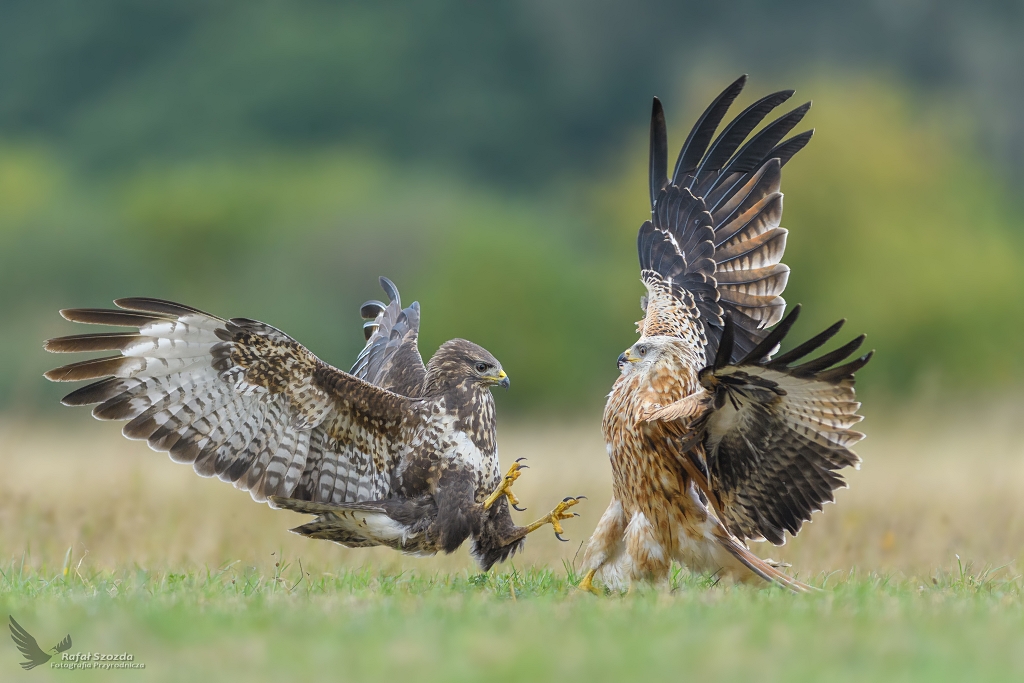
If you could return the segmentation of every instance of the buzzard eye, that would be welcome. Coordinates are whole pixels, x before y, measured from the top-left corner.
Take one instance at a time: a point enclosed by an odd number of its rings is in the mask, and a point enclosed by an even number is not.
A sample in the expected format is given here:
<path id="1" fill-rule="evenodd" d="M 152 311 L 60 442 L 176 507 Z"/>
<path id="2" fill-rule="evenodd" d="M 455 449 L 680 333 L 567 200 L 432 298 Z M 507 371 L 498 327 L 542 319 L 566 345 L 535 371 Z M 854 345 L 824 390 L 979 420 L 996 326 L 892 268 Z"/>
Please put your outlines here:
<path id="1" fill-rule="evenodd" d="M 486 371 L 488 367 L 487 364 L 486 364 L 482 362 L 478 362 L 475 367 L 476 371 L 482 373 Z"/>

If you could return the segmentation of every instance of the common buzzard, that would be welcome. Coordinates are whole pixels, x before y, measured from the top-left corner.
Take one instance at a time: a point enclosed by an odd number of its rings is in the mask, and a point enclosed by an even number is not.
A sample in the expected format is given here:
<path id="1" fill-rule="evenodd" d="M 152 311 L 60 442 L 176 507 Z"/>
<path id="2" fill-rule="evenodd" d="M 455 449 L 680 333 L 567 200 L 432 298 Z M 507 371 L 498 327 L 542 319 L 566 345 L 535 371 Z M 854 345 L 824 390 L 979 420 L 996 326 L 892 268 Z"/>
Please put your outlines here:
<path id="1" fill-rule="evenodd" d="M 838 470 L 861 462 L 849 448 L 864 436 L 850 428 L 861 419 L 854 393 L 854 373 L 868 362 L 870 353 L 840 365 L 860 346 L 864 336 L 813 360 L 802 360 L 837 334 L 841 322 L 785 354 L 772 358 L 797 316 L 799 307 L 783 320 L 788 267 L 780 263 L 788 232 L 779 226 L 782 210 L 779 169 L 810 140 L 811 130 L 782 141 L 807 112 L 809 103 L 781 116 L 747 139 L 768 113 L 791 97 L 792 91 L 777 92 L 760 99 L 734 118 L 716 138 L 715 131 L 745 83 L 745 76 L 734 82 L 712 102 L 688 135 L 669 180 L 665 120 L 659 100 L 653 102 L 650 151 L 650 193 L 652 217 L 640 227 L 638 240 L 645 318 L 638 324 L 640 339 L 619 358 L 620 375 L 608 397 L 602 429 L 613 469 L 613 498 L 589 542 L 583 563 L 586 573 L 580 588 L 595 591 L 595 578 L 616 590 L 638 580 L 664 581 L 674 560 L 698 571 L 773 581 L 798 592 L 809 588 L 751 553 L 744 541 L 765 539 L 780 545 L 845 484 Z"/>
<path id="2" fill-rule="evenodd" d="M 503 478 L 499 469 L 492 387 L 510 385 L 500 363 L 485 349 L 461 338 L 445 342 L 425 366 L 418 352 L 419 304 L 403 308 L 393 282 L 380 278 L 391 302 L 364 303 L 366 345 L 349 373 L 326 364 L 286 334 L 262 322 L 241 318 L 225 320 L 187 306 L 147 297 L 115 300 L 118 310 L 66 309 L 60 315 L 73 322 L 138 328 L 132 332 L 77 335 L 48 340 L 44 346 L 50 352 L 119 351 L 118 355 L 79 362 L 49 371 L 45 376 L 52 381 L 98 380 L 63 397 L 68 406 L 97 404 L 92 414 L 100 420 L 128 420 L 122 431 L 127 438 L 146 440 L 153 450 L 167 451 L 173 461 L 191 464 L 199 476 L 219 478 L 249 492 L 255 501 L 314 515 L 316 519 L 292 531 L 351 547 L 386 546 L 416 555 L 453 551 L 470 538 L 472 555 L 484 570 L 515 553 L 530 532 L 550 522 L 558 533 L 578 498 L 567 498 L 548 514 L 525 528 L 514 524 L 507 506 L 516 501 L 509 488 L 523 466 L 517 462 Z"/>

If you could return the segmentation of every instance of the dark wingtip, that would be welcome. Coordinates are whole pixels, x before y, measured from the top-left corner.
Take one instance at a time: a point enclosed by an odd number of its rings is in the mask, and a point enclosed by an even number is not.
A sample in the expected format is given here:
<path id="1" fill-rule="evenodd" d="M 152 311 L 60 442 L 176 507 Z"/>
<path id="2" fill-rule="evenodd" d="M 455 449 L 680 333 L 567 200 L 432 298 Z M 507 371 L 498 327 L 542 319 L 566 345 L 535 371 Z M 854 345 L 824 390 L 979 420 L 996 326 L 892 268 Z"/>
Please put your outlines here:
<path id="1" fill-rule="evenodd" d="M 377 300 L 370 300 L 363 303 L 360 307 L 360 316 L 365 320 L 373 320 L 387 307 L 384 303 Z"/>
<path id="2" fill-rule="evenodd" d="M 388 296 L 391 302 L 398 302 L 400 307 L 400 298 L 398 290 L 396 286 L 389 278 L 380 275 L 379 282 L 380 284 Z"/>
<path id="3" fill-rule="evenodd" d="M 731 313 L 726 311 L 723 321 L 723 328 L 716 357 L 714 361 L 713 369 L 718 370 L 726 366 L 730 363 L 734 345 L 734 335 L 735 333 L 734 324 Z"/>
<path id="4" fill-rule="evenodd" d="M 650 131 L 649 170 L 650 200 L 652 211 L 659 193 L 668 183 L 667 171 L 668 155 L 666 122 L 663 107 L 658 97 L 653 97 Z"/>
<path id="5" fill-rule="evenodd" d="M 689 133 L 681 149 L 672 174 L 671 182 L 678 185 L 684 176 L 696 169 L 725 114 L 744 87 L 748 78 L 747 74 L 743 74 L 721 92 L 704 111 Z"/>
<path id="6" fill-rule="evenodd" d="M 771 331 L 766 337 L 739 362 L 740 365 L 755 363 L 768 356 L 785 337 L 798 319 L 802 308 L 802 304 L 795 304 L 790 311 Z"/>

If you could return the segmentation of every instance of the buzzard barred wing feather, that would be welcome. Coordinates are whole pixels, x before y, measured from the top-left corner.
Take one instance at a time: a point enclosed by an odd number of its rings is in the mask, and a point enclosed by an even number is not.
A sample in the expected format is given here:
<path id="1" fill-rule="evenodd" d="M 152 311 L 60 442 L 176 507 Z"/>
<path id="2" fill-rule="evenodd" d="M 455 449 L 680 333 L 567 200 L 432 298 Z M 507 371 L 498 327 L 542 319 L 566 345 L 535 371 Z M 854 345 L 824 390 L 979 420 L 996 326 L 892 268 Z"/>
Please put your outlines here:
<path id="1" fill-rule="evenodd" d="M 420 318 L 420 305 L 416 302 L 403 309 L 397 287 L 387 278 L 381 277 L 380 282 L 389 299 L 388 305 L 378 301 L 365 302 L 361 308 L 361 315 L 367 322 L 363 325 L 367 342 L 349 373 L 366 381 L 404 396 L 418 397 L 422 394 L 426 370 L 418 349 L 418 337 Z"/>
<path id="2" fill-rule="evenodd" d="M 784 544 L 786 531 L 795 535 L 815 510 L 834 500 L 833 491 L 846 484 L 837 471 L 860 463 L 859 457 L 849 449 L 864 436 L 851 428 L 862 419 L 854 391 L 854 373 L 870 361 L 871 352 L 844 363 L 861 346 L 863 335 L 835 350 L 808 361 L 806 357 L 838 333 L 842 321 L 789 352 L 769 361 L 769 356 L 785 336 L 799 315 L 799 305 L 756 347 L 736 364 L 729 364 L 734 326 L 728 318 L 716 362 L 701 373 L 701 382 L 713 397 L 711 410 L 702 417 L 709 493 L 727 527 L 740 538 L 765 539 L 777 544 Z"/>
<path id="3" fill-rule="evenodd" d="M 693 327 L 693 317 L 699 318 L 706 358 L 715 356 L 727 312 L 737 326 L 735 346 L 741 355 L 752 350 L 782 316 L 786 305 L 781 295 L 788 281 L 789 268 L 781 263 L 788 231 L 780 227 L 782 210 L 781 167 L 810 140 L 811 130 L 783 141 L 809 110 L 809 102 L 772 121 L 750 138 L 746 139 L 771 111 L 790 98 L 793 91 L 781 91 L 762 98 L 737 115 L 716 137 L 715 132 L 746 82 L 745 75 L 726 88 L 701 115 L 680 151 L 671 179 L 667 175 L 667 138 L 664 111 L 655 97 L 651 125 L 650 163 L 651 219 L 641 227 L 638 243 L 642 278 L 649 291 L 643 302 L 646 318 L 639 326 L 642 336 L 673 335 L 676 330 Z"/>
<path id="4" fill-rule="evenodd" d="M 198 474 L 230 482 L 261 502 L 274 495 L 337 503 L 378 498 L 387 493 L 396 455 L 395 448 L 409 401 L 325 364 L 289 336 L 269 325 L 243 318 L 225 320 L 187 306 L 156 299 L 132 298 L 115 301 L 120 310 L 70 309 L 60 312 L 70 322 L 135 327 L 136 332 L 77 335 L 49 340 L 44 347 L 51 352 L 120 351 L 120 355 L 74 363 L 45 373 L 53 381 L 99 380 L 65 396 L 65 405 L 94 405 L 93 415 L 99 419 L 128 421 L 122 431 L 127 438 L 146 440 L 153 449 L 168 452 L 173 461 L 191 463 Z"/>

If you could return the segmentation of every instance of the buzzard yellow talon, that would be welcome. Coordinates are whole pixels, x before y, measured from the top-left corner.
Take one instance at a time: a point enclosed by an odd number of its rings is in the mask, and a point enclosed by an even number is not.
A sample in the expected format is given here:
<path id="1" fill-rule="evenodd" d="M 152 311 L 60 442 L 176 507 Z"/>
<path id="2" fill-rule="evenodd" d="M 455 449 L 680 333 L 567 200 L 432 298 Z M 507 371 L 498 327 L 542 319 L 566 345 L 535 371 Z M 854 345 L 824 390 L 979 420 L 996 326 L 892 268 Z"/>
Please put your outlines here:
<path id="1" fill-rule="evenodd" d="M 580 582 L 577 587 L 578 590 L 591 593 L 595 595 L 602 595 L 599 589 L 593 585 L 593 579 L 596 573 L 596 569 L 590 569 Z"/>
<path id="2" fill-rule="evenodd" d="M 520 463 L 526 458 L 520 458 L 515 461 L 506 474 L 497 489 L 484 501 L 483 506 L 485 510 L 489 509 L 503 496 L 507 497 L 510 505 L 517 510 L 526 510 L 517 507 L 519 502 L 515 495 L 511 491 L 512 484 L 519 478 L 522 469 L 526 469 L 529 467 Z"/>
<path id="3" fill-rule="evenodd" d="M 549 514 L 534 522 L 527 527 L 527 534 L 547 524 L 551 524 L 556 536 L 559 540 L 564 542 L 569 540 L 561 537 L 564 532 L 560 522 L 578 516 L 576 513 L 566 512 L 569 508 L 576 505 L 582 500 L 586 499 L 585 495 L 577 497 L 567 497 L 554 508 Z"/>

